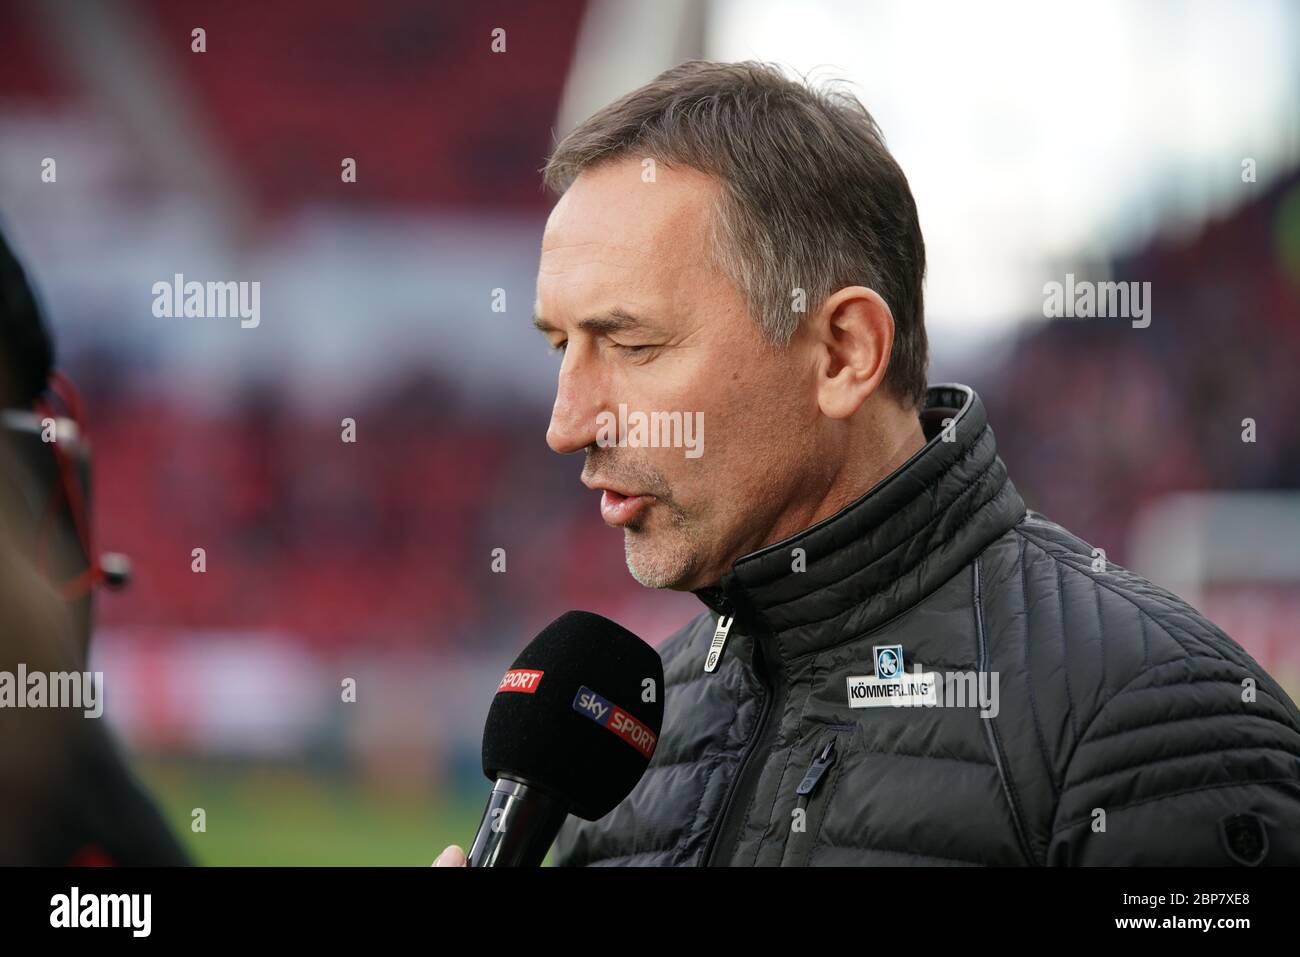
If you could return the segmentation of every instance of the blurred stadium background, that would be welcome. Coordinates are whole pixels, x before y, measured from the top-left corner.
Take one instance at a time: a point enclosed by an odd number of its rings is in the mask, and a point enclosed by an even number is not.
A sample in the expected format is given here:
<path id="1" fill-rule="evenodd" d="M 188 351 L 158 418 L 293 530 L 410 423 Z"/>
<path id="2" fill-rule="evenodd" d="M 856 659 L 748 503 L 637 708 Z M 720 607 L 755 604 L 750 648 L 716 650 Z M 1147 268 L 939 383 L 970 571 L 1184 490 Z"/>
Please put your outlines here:
<path id="1" fill-rule="evenodd" d="M 132 557 L 133 584 L 98 598 L 92 665 L 106 673 L 108 717 L 201 863 L 426 864 L 446 843 L 470 840 L 486 793 L 477 758 L 482 719 L 501 669 L 539 627 L 570 606 L 602 612 L 656 643 L 698 610 L 693 597 L 641 590 L 624 570 L 621 537 L 600 524 L 596 500 L 577 483 L 580 461 L 553 456 L 543 442 L 556 364 L 530 326 L 536 256 L 549 203 L 536 175 L 551 144 L 581 117 L 686 57 L 772 60 L 818 80 L 846 78 L 876 117 L 914 187 L 931 256 L 927 294 L 934 381 L 967 381 L 984 395 L 1009 471 L 1029 504 L 1201 607 L 1300 698 L 1300 386 L 1300 5 L 1286 2 L 962 3 L 571 0 L 487 5 L 396 1 L 226 4 L 165 0 L 0 0 L 0 220 L 43 297 L 64 369 L 82 390 L 96 466 L 95 521 L 99 545 Z M 235 320 L 154 318 L 151 285 L 174 276 L 262 282 L 262 325 L 246 330 Z M 1152 282 L 1153 322 L 1043 319 L 1043 284 L 1075 276 Z M 343 677 L 358 679 L 356 704 L 339 702 Z M 357 444 L 339 442 L 343 417 L 357 420 Z M 506 549 L 507 574 L 490 572 L 491 549 Z M 206 548 L 207 573 L 191 573 L 192 548 Z M 357 182 L 340 182 L 342 158 L 356 159 Z M 41 182 L 43 158 L 57 159 L 57 183 Z M 207 832 L 189 830 L 194 807 L 207 810 Z M 193 28 L 206 30 L 207 53 L 190 52 Z M 1240 440 L 1245 417 L 1257 420 L 1257 442 Z M 491 51 L 495 28 L 505 29 L 506 52 Z M 494 289 L 506 290 L 506 312 L 492 311 Z"/>

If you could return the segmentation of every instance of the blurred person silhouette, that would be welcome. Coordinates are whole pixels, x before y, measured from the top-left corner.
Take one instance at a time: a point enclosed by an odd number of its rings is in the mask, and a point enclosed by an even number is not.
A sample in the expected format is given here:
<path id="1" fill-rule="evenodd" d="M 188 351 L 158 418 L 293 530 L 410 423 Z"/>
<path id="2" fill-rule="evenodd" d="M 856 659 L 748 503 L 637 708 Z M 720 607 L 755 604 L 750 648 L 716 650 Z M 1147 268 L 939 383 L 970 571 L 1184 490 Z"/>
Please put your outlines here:
<path id="1" fill-rule="evenodd" d="M 99 558 L 90 539 L 89 449 L 78 434 L 75 391 L 54 370 L 54 345 L 24 271 L 0 232 L 0 494 L 0 865 L 177 865 L 191 863 L 155 805 L 125 763 L 102 719 L 104 688 L 86 689 L 81 676 L 87 672 L 94 587 L 125 581 L 124 570 L 118 557 Z M 80 707 L 52 706 L 72 699 L 54 692 L 81 686 Z M 70 420 L 54 412 L 58 397 L 74 415 Z"/>

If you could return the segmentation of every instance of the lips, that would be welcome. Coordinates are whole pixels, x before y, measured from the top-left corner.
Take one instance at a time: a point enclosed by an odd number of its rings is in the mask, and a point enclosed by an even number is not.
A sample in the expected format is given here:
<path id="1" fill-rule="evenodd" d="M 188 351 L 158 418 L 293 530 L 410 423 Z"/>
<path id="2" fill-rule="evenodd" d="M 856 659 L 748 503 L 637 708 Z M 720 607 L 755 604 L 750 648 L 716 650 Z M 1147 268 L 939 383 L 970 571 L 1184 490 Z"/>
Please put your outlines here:
<path id="1" fill-rule="evenodd" d="M 654 496 L 638 494 L 627 495 L 608 489 L 603 489 L 601 504 L 602 519 L 609 525 L 617 527 L 625 525 L 633 521 L 643 514 L 655 500 Z"/>

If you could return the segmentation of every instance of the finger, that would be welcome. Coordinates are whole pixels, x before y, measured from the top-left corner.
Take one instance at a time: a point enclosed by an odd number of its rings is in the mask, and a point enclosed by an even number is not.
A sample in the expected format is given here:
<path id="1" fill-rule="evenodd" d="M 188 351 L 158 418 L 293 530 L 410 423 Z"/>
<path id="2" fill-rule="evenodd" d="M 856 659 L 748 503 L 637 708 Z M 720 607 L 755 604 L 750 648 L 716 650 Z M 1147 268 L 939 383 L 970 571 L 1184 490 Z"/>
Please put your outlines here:
<path id="1" fill-rule="evenodd" d="M 462 867 L 467 865 L 466 857 L 463 850 L 458 846 L 454 845 L 450 845 L 440 853 L 432 866 L 441 867 Z"/>

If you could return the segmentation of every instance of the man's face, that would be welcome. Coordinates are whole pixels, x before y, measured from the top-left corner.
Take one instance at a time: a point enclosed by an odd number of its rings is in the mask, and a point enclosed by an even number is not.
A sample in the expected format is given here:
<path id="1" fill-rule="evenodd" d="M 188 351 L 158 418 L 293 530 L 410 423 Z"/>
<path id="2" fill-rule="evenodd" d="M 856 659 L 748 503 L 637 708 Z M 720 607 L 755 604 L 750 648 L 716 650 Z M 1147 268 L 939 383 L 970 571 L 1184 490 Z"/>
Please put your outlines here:
<path id="1" fill-rule="evenodd" d="M 813 383 L 814 355 L 798 334 L 789 348 L 773 349 L 763 338 L 738 289 L 712 265 L 707 233 L 719 186 L 715 179 L 691 169 L 658 167 L 656 182 L 643 182 L 641 162 L 630 158 L 583 172 L 555 206 L 544 232 L 535 318 L 552 345 L 563 349 L 548 443 L 555 452 L 586 451 L 582 482 L 602 491 L 601 512 L 606 523 L 624 529 L 627 564 L 634 577 L 645 586 L 693 589 L 716 582 L 736 558 L 797 531 L 825 490 L 818 446 L 819 415 Z M 631 435 L 602 428 L 623 404 L 630 424 L 635 413 L 678 412 L 702 425 L 703 453 L 691 458 L 683 447 L 611 446 L 609 440 Z"/>

